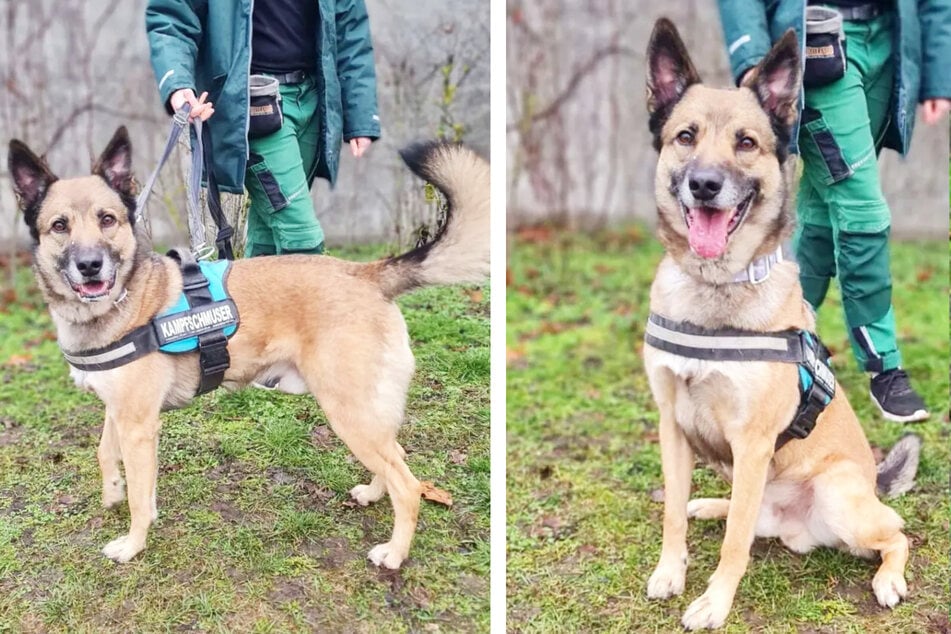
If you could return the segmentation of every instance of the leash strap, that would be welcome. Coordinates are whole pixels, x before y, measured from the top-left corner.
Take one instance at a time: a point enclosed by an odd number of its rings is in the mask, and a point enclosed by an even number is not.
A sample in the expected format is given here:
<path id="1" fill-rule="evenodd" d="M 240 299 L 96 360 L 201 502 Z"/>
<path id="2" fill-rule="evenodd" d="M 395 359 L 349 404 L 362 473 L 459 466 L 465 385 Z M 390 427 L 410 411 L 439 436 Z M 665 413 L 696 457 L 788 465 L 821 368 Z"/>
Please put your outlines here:
<path id="1" fill-rule="evenodd" d="M 818 417 L 835 395 L 835 378 L 828 364 L 829 353 L 814 334 L 804 330 L 791 330 L 763 333 L 738 329 L 707 329 L 688 322 L 678 322 L 651 312 L 645 332 L 645 342 L 655 348 L 681 357 L 711 361 L 756 361 L 794 363 L 798 365 L 799 375 L 800 405 L 791 423 L 778 437 L 774 448 L 776 451 L 792 439 L 807 437 L 815 427 Z"/>
<path id="2" fill-rule="evenodd" d="M 158 163 L 154 169 L 137 197 L 135 216 L 136 221 L 142 220 L 144 216 L 146 203 L 162 168 L 170 156 L 182 131 L 188 123 L 188 116 L 190 112 L 190 104 L 186 103 L 181 109 L 175 112 L 172 118 L 172 124 L 166 144 Z"/>
<path id="3" fill-rule="evenodd" d="M 234 232 L 221 208 L 220 195 L 213 163 L 213 156 L 212 141 L 209 127 L 203 126 L 201 120 L 196 120 L 194 124 L 196 131 L 196 146 L 200 155 L 203 159 L 203 164 L 208 186 L 208 203 L 209 211 L 218 229 L 215 240 L 218 251 L 218 259 L 234 260 L 234 256 L 231 241 Z M 197 193 L 200 189 L 200 182 L 201 168 L 196 166 L 193 161 L 192 175 L 193 183 L 193 190 L 197 198 Z M 196 200 L 194 208 L 200 210 Z"/>
<path id="4" fill-rule="evenodd" d="M 219 190 L 213 165 L 213 151 L 209 127 L 203 125 L 199 118 L 190 122 L 195 132 L 187 200 L 188 212 L 187 218 L 192 252 L 198 260 L 207 258 L 212 252 L 206 245 L 203 219 L 199 197 L 203 169 L 208 183 L 208 204 L 209 210 L 218 230 L 215 240 L 219 259 L 234 260 L 231 242 L 234 232 L 221 208 Z M 159 161 L 136 200 L 135 218 L 139 222 L 144 216 L 146 203 L 160 172 L 170 156 L 181 133 L 189 123 L 190 104 L 185 104 L 172 116 L 172 125 L 166 145 Z"/>

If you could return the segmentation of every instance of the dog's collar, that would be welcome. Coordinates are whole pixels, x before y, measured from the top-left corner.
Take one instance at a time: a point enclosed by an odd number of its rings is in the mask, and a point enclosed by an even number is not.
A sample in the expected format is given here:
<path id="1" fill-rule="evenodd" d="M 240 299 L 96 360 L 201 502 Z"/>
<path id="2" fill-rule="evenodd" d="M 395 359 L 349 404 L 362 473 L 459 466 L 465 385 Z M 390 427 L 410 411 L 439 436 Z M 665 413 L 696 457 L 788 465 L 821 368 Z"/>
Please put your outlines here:
<path id="1" fill-rule="evenodd" d="M 760 284 L 769 278 L 772 268 L 784 261 L 793 259 L 793 254 L 791 249 L 787 244 L 782 244 L 773 252 L 755 259 L 743 270 L 733 276 L 732 283 L 741 283 L 748 282 L 754 285 Z"/>
<path id="2" fill-rule="evenodd" d="M 775 446 L 776 451 L 791 439 L 807 437 L 815 427 L 818 417 L 835 395 L 835 378 L 828 364 L 828 352 L 815 334 L 804 330 L 792 330 L 761 332 L 729 328 L 708 329 L 688 322 L 678 322 L 651 312 L 645 331 L 645 342 L 655 348 L 681 357 L 711 361 L 756 361 L 794 363 L 798 365 L 799 375 L 800 405 L 791 423 L 778 437 Z"/>

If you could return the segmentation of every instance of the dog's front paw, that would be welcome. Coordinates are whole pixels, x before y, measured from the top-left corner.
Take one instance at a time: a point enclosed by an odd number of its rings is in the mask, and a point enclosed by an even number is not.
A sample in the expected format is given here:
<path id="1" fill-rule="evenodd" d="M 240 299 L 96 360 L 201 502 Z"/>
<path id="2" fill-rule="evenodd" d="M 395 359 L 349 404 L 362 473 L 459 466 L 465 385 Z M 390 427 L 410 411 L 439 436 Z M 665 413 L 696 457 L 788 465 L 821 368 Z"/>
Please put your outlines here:
<path id="1" fill-rule="evenodd" d="M 685 581 L 686 563 L 682 563 L 666 564 L 661 562 L 654 571 L 648 581 L 647 588 L 647 594 L 649 599 L 665 599 L 682 594 L 685 587 Z"/>
<path id="2" fill-rule="evenodd" d="M 145 543 L 134 540 L 128 535 L 123 535 L 107 544 L 102 550 L 103 555 L 110 559 L 119 563 L 125 563 L 129 561 L 145 548 Z"/>
<path id="3" fill-rule="evenodd" d="M 103 483 L 102 502 L 104 508 L 110 508 L 126 500 L 126 493 L 124 483 L 121 478 Z"/>
<path id="4" fill-rule="evenodd" d="M 389 543 L 380 544 L 371 549 L 368 554 L 368 558 L 376 565 L 385 567 L 389 569 L 398 569 L 406 556 L 406 553 L 400 552 Z"/>
<path id="5" fill-rule="evenodd" d="M 383 497 L 385 490 L 380 487 L 376 488 L 371 484 L 367 485 L 357 485 L 350 490 L 350 495 L 356 502 L 362 506 L 366 506 L 371 503 L 377 501 Z"/>
<path id="6" fill-rule="evenodd" d="M 893 571 L 880 571 L 874 576 L 872 584 L 873 590 L 879 604 L 884 607 L 893 608 L 907 595 L 907 584 L 902 574 L 891 572 Z"/>
<path id="7" fill-rule="evenodd" d="M 704 594 L 689 605 L 682 618 L 682 624 L 687 630 L 712 629 L 722 626 L 726 619 L 732 606 L 732 601 L 708 589 Z"/>

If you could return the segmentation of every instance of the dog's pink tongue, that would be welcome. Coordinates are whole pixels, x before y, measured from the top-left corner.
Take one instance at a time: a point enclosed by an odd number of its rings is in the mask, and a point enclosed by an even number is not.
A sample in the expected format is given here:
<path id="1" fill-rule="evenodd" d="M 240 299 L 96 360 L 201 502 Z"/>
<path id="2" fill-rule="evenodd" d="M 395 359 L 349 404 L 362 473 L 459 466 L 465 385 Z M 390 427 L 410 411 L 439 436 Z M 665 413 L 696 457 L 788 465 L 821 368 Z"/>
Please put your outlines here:
<path id="1" fill-rule="evenodd" d="M 702 207 L 691 210 L 692 221 L 689 227 L 688 241 L 691 249 L 701 257 L 709 259 L 719 257 L 726 249 L 730 216 L 729 210 L 722 210 Z"/>
<path id="2" fill-rule="evenodd" d="M 107 288 L 107 283 L 104 281 L 99 281 L 95 282 L 87 282 L 80 285 L 80 291 L 83 296 L 97 296 L 103 294 Z"/>

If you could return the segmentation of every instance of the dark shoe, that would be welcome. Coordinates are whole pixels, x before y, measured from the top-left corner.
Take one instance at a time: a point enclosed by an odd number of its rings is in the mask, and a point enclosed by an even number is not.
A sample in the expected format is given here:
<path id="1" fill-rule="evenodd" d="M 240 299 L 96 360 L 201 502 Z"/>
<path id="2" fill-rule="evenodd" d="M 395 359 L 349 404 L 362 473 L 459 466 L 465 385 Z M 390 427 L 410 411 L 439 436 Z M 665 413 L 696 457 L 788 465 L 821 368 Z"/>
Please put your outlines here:
<path id="1" fill-rule="evenodd" d="M 881 373 L 873 377 L 870 382 L 870 395 L 886 419 L 897 422 L 915 422 L 925 420 L 930 416 L 923 399 L 913 389 L 910 385 L 907 373 L 899 367 Z"/>

